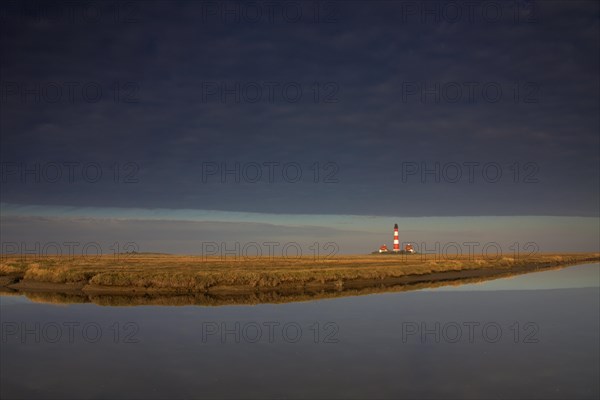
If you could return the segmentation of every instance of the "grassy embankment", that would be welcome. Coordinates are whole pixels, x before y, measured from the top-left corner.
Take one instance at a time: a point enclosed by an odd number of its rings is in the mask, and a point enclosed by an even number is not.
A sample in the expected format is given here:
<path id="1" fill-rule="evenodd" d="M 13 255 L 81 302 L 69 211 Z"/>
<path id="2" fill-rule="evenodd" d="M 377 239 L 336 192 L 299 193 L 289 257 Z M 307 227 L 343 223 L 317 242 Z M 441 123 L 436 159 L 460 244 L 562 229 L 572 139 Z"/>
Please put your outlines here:
<path id="1" fill-rule="evenodd" d="M 449 281 L 464 279 L 498 277 L 502 275 L 524 273 L 536 270 L 583 263 L 600 261 L 600 253 L 575 253 L 571 254 L 544 254 L 516 259 L 505 257 L 497 259 L 479 257 L 471 258 L 465 256 L 454 260 L 435 260 L 432 255 L 390 256 L 338 256 L 334 258 L 316 261 L 310 258 L 297 259 L 269 258 L 246 260 L 222 260 L 218 257 L 206 258 L 199 256 L 152 255 L 146 254 L 124 255 L 117 259 L 113 256 L 106 256 L 94 259 L 89 257 L 39 257 L 24 259 L 18 256 L 3 257 L 0 266 L 0 285 L 17 290 L 33 290 L 62 292 L 69 290 L 91 293 L 196 293 L 214 294 L 264 292 L 275 291 L 279 292 L 298 293 L 323 290 L 352 290 L 402 284 Z"/>

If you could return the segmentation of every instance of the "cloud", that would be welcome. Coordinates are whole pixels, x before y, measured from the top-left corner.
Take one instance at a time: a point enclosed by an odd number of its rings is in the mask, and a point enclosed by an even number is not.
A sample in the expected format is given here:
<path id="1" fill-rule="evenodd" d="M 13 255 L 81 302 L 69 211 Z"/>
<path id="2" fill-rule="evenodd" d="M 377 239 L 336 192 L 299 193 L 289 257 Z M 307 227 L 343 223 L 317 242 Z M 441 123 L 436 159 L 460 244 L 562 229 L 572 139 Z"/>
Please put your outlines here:
<path id="1" fill-rule="evenodd" d="M 102 163 L 107 177 L 113 164 L 137 163 L 140 179 L 136 185 L 115 185 L 105 179 L 96 184 L 27 184 L 11 178 L 3 181 L 1 202 L 77 206 L 191 208 L 254 212 L 428 216 L 477 215 L 599 215 L 598 129 L 598 4 L 591 2 L 538 2 L 539 17 L 536 23 L 501 21 L 420 22 L 419 15 L 405 19 L 403 3 L 377 2 L 335 3 L 339 13 L 336 23 L 223 23 L 219 18 L 203 19 L 202 3 L 179 3 L 175 6 L 139 2 L 139 22 L 129 24 L 36 22 L 26 17 L 4 19 L 2 57 L 3 96 L 7 94 L 9 81 L 30 89 L 38 84 L 77 82 L 80 88 L 93 81 L 103 88 L 103 97 L 98 103 L 85 102 L 79 89 L 76 102 L 23 101 L 21 95 L 6 95 L 0 113 L 2 161 L 31 164 L 57 162 Z M 302 164 L 303 183 L 246 184 L 234 182 L 202 184 L 202 163 L 271 162 Z M 474 184 L 402 182 L 402 162 L 433 164 L 455 162 L 501 163 L 505 179 L 492 185 L 480 179 Z M 432 103 L 428 88 L 449 83 L 478 83 L 475 104 L 464 101 Z M 265 95 L 256 103 L 233 101 L 237 95 L 226 94 L 226 89 L 257 84 L 265 90 L 266 81 L 278 84 L 274 102 Z M 510 167 L 533 162 L 539 169 L 537 185 L 515 184 Z M 339 167 L 337 184 L 315 184 L 311 165 L 333 162 Z M 488 83 L 498 83 L 502 89 L 502 100 L 494 104 L 486 100 L 480 89 Z M 287 101 L 280 89 L 290 83 L 299 84 L 304 93 L 298 102 Z M 424 87 L 426 103 L 419 93 L 402 100 L 406 82 Z M 206 82 L 220 86 L 211 100 L 202 100 Z M 132 93 L 122 88 L 129 82 L 137 85 L 134 104 L 121 101 Z M 117 81 L 120 102 L 115 101 L 114 85 Z M 539 90 L 532 92 L 527 83 L 534 82 Z M 331 94 L 338 102 L 323 102 Z M 524 103 L 528 95 L 539 102 Z"/>

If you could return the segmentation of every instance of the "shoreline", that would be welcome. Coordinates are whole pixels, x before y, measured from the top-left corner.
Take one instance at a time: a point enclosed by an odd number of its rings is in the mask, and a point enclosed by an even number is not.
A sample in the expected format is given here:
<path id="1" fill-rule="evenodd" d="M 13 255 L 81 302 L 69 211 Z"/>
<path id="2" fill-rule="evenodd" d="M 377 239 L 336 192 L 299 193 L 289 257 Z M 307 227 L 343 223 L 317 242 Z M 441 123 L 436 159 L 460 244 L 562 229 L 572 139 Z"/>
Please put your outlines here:
<path id="1" fill-rule="evenodd" d="M 215 280 L 209 287 L 199 288 L 192 285 L 182 286 L 180 281 L 173 279 L 173 286 L 124 285 L 102 285 L 95 282 L 93 277 L 104 272 L 96 270 L 92 278 L 73 282 L 56 282 L 32 279 L 27 268 L 21 273 L 11 273 L 0 275 L 0 294 L 33 294 L 39 297 L 57 295 L 71 296 L 96 302 L 102 298 L 145 298 L 149 299 L 191 296 L 193 301 L 229 304 L 257 304 L 261 302 L 310 300 L 311 298 L 338 297 L 394 291 L 403 291 L 431 287 L 479 282 L 550 269 L 557 269 L 579 264 L 599 262 L 600 256 L 594 253 L 538 256 L 535 260 L 515 262 L 511 265 L 493 264 L 477 267 L 481 260 L 473 260 L 459 268 L 449 262 L 435 270 L 423 261 L 412 260 L 406 265 L 396 262 L 380 265 L 380 256 L 370 260 L 360 257 L 343 257 L 333 262 L 333 266 L 350 260 L 360 263 L 354 267 L 332 268 L 337 272 L 326 280 L 318 275 L 327 267 L 319 266 L 308 268 L 305 262 L 287 267 L 292 272 L 301 272 L 302 279 L 291 279 L 274 284 L 268 281 L 249 282 L 227 279 Z M 182 266 L 163 267 L 164 261 L 178 256 L 162 256 L 152 261 L 161 265 L 160 269 L 169 272 L 181 279 Z M 133 267 L 119 265 L 120 270 L 143 277 L 150 274 L 150 270 L 141 272 Z M 191 269 L 196 275 L 213 267 L 214 261 Z M 271 267 L 273 276 L 282 275 L 279 269 Z M 373 277 L 371 272 L 375 270 L 387 272 Z M 262 275 L 268 274 L 271 269 L 263 267 Z M 205 275 L 201 278 L 214 279 L 213 275 Z M 32 263 L 31 268 L 38 268 L 38 263 Z M 240 279 L 247 271 L 238 272 Z"/>

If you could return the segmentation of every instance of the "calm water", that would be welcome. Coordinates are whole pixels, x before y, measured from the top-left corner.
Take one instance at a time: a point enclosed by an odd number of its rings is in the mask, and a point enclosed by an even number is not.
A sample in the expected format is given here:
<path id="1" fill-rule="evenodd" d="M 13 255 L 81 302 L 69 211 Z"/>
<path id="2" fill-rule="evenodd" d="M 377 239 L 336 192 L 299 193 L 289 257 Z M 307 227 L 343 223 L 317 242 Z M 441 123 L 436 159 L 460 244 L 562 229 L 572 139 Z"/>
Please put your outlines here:
<path id="1" fill-rule="evenodd" d="M 400 293 L 381 294 L 275 305 L 206 307 L 194 306 L 172 307 L 168 306 L 106 307 L 90 304 L 59 305 L 34 303 L 22 296 L 0 296 L 2 331 L 0 398 L 397 398 L 599 398 L 600 264 L 592 264 L 470 285 Z"/>

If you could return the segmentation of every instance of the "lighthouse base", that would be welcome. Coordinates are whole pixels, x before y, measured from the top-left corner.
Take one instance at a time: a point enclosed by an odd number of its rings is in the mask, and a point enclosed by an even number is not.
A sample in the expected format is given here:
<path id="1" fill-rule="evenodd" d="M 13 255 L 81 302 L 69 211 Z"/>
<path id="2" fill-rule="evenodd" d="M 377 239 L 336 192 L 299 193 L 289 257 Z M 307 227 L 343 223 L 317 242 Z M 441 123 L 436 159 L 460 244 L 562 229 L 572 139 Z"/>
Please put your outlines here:
<path id="1" fill-rule="evenodd" d="M 413 255 L 418 254 L 418 253 L 414 251 L 410 252 L 410 251 L 401 250 L 397 252 L 390 251 L 386 252 L 382 252 L 376 251 L 370 253 L 370 254 L 385 255 Z"/>

